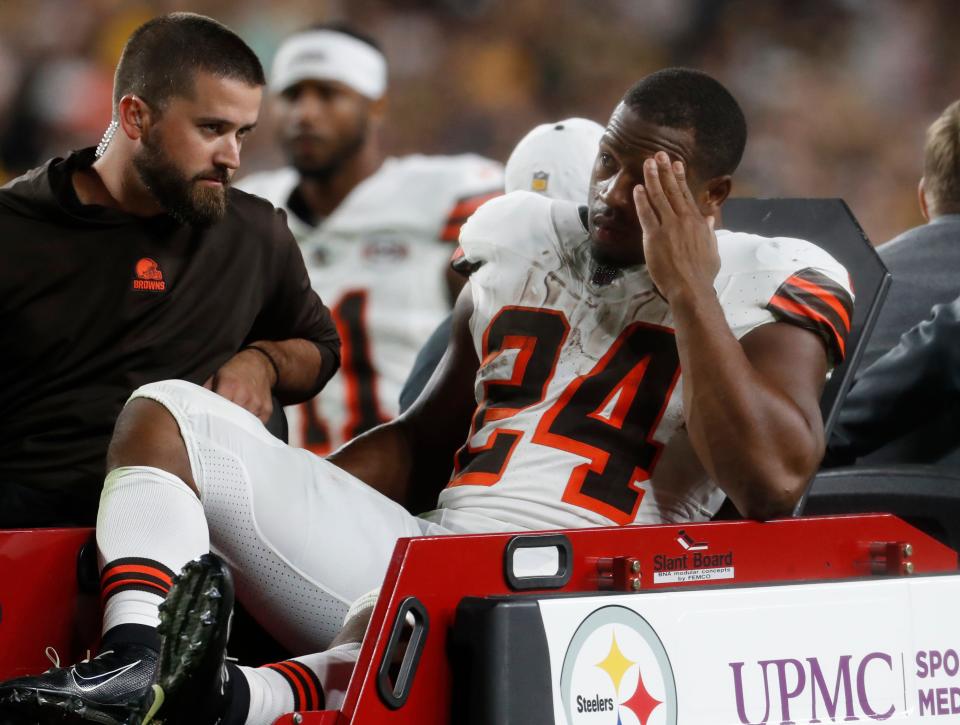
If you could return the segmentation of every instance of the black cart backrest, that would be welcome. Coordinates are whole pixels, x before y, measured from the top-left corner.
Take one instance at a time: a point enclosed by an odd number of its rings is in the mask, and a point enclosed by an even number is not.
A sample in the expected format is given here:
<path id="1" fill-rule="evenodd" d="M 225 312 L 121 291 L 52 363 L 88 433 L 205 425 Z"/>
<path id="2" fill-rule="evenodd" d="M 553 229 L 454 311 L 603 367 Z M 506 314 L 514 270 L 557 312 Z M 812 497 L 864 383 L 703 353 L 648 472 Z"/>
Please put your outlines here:
<path id="1" fill-rule="evenodd" d="M 903 465 L 835 468 L 819 472 L 809 487 L 804 515 L 871 513 L 878 512 L 894 514 L 955 550 L 960 550 L 960 472 L 941 470 L 933 466 Z"/>

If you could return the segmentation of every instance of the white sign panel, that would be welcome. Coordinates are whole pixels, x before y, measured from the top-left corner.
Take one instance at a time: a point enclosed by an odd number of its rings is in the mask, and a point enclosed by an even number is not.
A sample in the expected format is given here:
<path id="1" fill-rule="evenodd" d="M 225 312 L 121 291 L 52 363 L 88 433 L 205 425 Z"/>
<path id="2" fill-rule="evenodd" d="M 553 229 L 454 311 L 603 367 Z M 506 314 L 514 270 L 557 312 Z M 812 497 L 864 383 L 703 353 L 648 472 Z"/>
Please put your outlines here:
<path id="1" fill-rule="evenodd" d="M 673 571 L 659 572 L 654 572 L 654 582 L 657 584 L 668 583 L 682 583 L 696 581 L 708 581 L 726 579 L 733 579 L 735 575 L 735 571 L 733 567 L 722 567 L 718 568 L 703 568 L 690 570 L 686 569 Z"/>
<path id="2" fill-rule="evenodd" d="M 960 618 L 955 614 L 960 601 L 960 575 L 817 584 L 736 588 L 551 599 L 539 602 L 550 651 L 555 723 L 570 725 L 749 725 L 859 722 L 918 723 L 960 723 Z"/>

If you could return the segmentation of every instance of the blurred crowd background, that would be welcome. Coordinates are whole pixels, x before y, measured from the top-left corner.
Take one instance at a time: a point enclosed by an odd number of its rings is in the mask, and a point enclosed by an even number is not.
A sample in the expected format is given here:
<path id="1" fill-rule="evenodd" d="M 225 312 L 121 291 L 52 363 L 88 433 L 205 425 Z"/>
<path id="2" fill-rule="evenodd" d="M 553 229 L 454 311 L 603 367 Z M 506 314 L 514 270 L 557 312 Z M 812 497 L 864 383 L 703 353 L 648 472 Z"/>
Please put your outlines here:
<path id="1" fill-rule="evenodd" d="M 503 161 L 516 141 L 534 124 L 578 114 L 603 123 L 623 90 L 645 73 L 670 64 L 701 68 L 724 82 L 744 105 L 751 136 L 734 194 L 748 196 L 834 196 L 846 199 L 875 245 L 920 222 L 915 198 L 925 128 L 949 102 L 960 96 L 960 5 L 954 0 L 401 0 L 0 0 L 0 182 L 72 148 L 96 144 L 109 119 L 112 73 L 124 40 L 137 25 L 155 15 L 178 10 L 201 12 L 225 22 L 249 42 L 267 66 L 284 34 L 322 20 L 348 20 L 376 37 L 386 50 L 391 70 L 391 116 L 386 140 L 389 153 L 474 151 Z M 242 174 L 279 164 L 268 116 L 245 148 Z"/>

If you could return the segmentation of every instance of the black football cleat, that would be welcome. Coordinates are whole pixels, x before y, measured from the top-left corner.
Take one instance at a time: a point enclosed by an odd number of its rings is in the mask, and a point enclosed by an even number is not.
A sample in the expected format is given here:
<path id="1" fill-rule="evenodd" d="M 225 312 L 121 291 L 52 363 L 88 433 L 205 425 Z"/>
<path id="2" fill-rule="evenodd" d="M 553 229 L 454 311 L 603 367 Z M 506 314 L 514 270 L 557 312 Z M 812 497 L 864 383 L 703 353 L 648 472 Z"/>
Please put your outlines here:
<path id="1" fill-rule="evenodd" d="M 137 711 L 130 719 L 131 725 L 163 724 L 168 725 L 214 725 L 220 722 L 229 705 L 232 688 L 225 660 L 234 596 L 232 579 L 226 566 L 216 555 L 208 554 L 185 566 L 160 608 L 160 624 L 158 628 L 162 641 L 156 682 L 144 696 Z"/>
<path id="2" fill-rule="evenodd" d="M 154 650 L 139 644 L 119 644 L 94 658 L 66 668 L 56 667 L 38 676 L 24 677 L 0 683 L 0 722 L 5 723 L 98 723 L 102 725 L 119 725 L 126 722 L 136 706 L 150 690 L 156 671 L 158 656 Z"/>

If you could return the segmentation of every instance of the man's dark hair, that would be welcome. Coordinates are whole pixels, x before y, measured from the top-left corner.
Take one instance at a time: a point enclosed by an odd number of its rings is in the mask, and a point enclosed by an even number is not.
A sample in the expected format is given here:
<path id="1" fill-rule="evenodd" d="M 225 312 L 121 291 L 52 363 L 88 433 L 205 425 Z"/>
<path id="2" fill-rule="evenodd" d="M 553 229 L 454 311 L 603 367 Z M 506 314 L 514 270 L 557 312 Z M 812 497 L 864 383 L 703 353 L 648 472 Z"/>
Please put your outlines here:
<path id="1" fill-rule="evenodd" d="M 340 33 L 349 36 L 370 46 L 379 52 L 383 53 L 382 47 L 373 37 L 357 29 L 348 23 L 341 21 L 333 21 L 329 22 L 320 22 L 312 25 L 301 32 L 321 31 L 322 30 Z"/>
<path id="2" fill-rule="evenodd" d="M 216 20 L 197 14 L 180 12 L 152 19 L 135 30 L 126 43 L 115 73 L 113 98 L 114 114 L 122 97 L 127 94 L 135 94 L 160 111 L 173 96 L 186 97 L 193 92 L 195 72 L 203 71 L 219 77 L 242 81 L 252 86 L 263 86 L 266 82 L 262 66 L 256 55 L 240 37 Z"/>
<path id="3" fill-rule="evenodd" d="M 693 131 L 696 145 L 696 159 L 689 160 L 704 179 L 733 173 L 741 160 L 746 142 L 747 131 L 745 118 L 739 104 L 724 86 L 704 72 L 685 68 L 668 68 L 649 75 L 638 82 L 624 95 L 623 102 L 645 120 L 660 126 Z"/>

